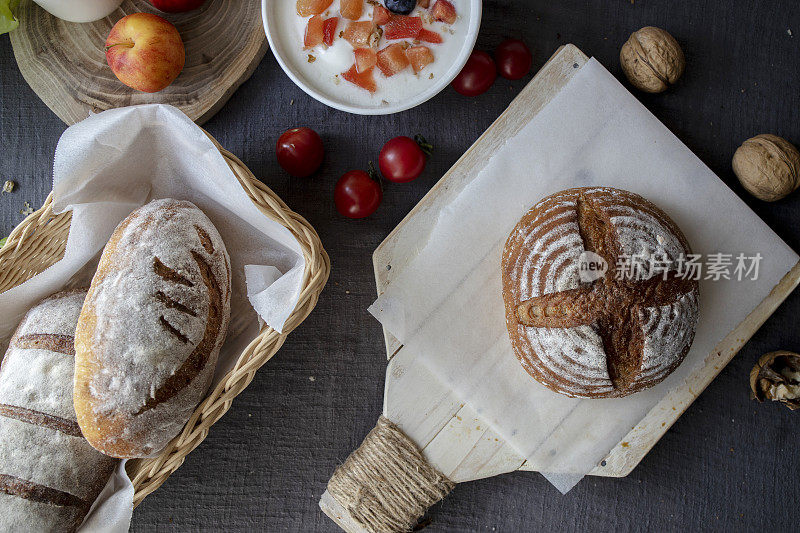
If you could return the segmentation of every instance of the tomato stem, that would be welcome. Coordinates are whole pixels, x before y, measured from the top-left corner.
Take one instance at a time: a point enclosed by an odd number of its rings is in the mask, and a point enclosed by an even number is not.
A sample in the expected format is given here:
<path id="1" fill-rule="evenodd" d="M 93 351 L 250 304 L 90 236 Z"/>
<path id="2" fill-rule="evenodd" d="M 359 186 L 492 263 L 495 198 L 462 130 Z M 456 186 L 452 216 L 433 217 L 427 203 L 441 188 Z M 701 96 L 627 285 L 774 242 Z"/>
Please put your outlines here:
<path id="1" fill-rule="evenodd" d="M 414 137 L 414 141 L 419 145 L 425 155 L 429 157 L 432 155 L 434 149 L 433 145 L 426 140 L 421 134 L 416 134 Z"/>
<path id="2" fill-rule="evenodd" d="M 373 162 L 369 160 L 369 168 L 367 172 L 371 179 L 378 182 L 382 192 L 384 189 L 384 185 L 383 180 L 380 173 L 376 170 Z"/>

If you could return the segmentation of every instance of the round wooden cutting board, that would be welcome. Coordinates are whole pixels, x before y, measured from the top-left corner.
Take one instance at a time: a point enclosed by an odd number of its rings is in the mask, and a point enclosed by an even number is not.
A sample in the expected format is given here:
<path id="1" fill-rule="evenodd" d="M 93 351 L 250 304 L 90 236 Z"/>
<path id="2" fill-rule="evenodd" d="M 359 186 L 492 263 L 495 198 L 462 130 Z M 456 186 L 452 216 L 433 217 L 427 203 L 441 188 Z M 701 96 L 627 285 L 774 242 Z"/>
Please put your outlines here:
<path id="1" fill-rule="evenodd" d="M 51 15 L 31 0 L 22 0 L 18 9 L 20 25 L 10 36 L 16 60 L 24 78 L 42 100 L 66 123 L 71 125 L 94 113 L 112 108 L 147 103 L 164 103 L 176 106 L 198 124 L 202 124 L 217 112 L 244 81 L 248 79 L 266 52 L 267 44 L 260 15 L 260 2 L 253 0 L 207 0 L 202 8 L 183 14 L 161 13 L 144 0 L 124 0 L 120 7 L 108 17 L 92 23 L 80 24 L 63 21 Z M 143 93 L 127 87 L 118 80 L 106 63 L 104 43 L 113 25 L 123 16 L 137 12 L 150 12 L 158 14 L 175 24 L 181 35 L 186 49 L 186 66 L 172 85 L 157 93 Z"/>

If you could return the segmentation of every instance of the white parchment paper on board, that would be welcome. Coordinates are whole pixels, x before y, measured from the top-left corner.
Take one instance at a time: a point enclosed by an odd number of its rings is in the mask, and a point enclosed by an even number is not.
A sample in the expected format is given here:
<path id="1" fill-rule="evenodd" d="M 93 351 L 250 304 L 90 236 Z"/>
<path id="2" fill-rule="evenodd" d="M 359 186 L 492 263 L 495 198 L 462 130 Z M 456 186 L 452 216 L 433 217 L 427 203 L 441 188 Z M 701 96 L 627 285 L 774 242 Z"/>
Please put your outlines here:
<path id="1" fill-rule="evenodd" d="M 540 113 L 486 163 L 464 190 L 443 209 L 429 235 L 419 237 L 424 246 L 369 309 L 383 325 L 489 423 L 509 443 L 564 493 L 598 464 L 668 391 L 676 387 L 703 361 L 717 343 L 760 303 L 799 259 L 741 200 L 607 72 L 595 59 L 590 60 Z M 610 186 L 630 190 L 650 199 L 668 213 L 684 231 L 695 253 L 706 255 L 718 252 L 762 256 L 757 280 L 701 281 L 701 317 L 694 344 L 684 363 L 660 385 L 623 399 L 581 400 L 558 395 L 535 382 L 519 365 L 507 337 L 501 291 L 500 256 L 507 237 L 522 215 L 541 198 L 563 189 L 583 186 Z"/>
<path id="2" fill-rule="evenodd" d="M 227 340 L 221 351 L 214 384 L 232 368 L 241 350 L 258 334 L 259 318 L 280 332 L 294 308 L 300 293 L 305 264 L 300 246 L 286 228 L 262 214 L 251 201 L 218 150 L 202 130 L 176 108 L 164 105 L 144 105 L 105 111 L 68 128 L 59 140 L 54 159 L 53 212 L 73 211 L 70 233 L 63 259 L 37 276 L 0 295 L 0 340 L 9 338 L 24 313 L 39 300 L 68 286 L 88 286 L 100 253 L 117 224 L 134 209 L 154 199 L 169 197 L 191 201 L 204 211 L 220 232 L 230 256 L 232 269 L 232 318 Z M 133 490 L 123 468 L 119 468 L 87 519 L 87 531 L 126 531 L 131 517 Z"/>

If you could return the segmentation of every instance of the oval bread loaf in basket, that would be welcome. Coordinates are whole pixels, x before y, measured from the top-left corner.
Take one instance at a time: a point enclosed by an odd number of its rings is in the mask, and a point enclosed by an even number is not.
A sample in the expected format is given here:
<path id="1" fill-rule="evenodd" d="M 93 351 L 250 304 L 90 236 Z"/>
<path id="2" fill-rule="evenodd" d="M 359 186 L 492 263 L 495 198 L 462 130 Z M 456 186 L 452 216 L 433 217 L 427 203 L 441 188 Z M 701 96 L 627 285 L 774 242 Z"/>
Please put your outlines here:
<path id="1" fill-rule="evenodd" d="M 234 398 L 250 384 L 257 370 L 277 352 L 288 336 L 312 311 L 329 276 L 330 261 L 316 232 L 305 219 L 293 211 L 265 185 L 255 178 L 251 171 L 235 156 L 221 147 L 217 141 L 209 136 L 252 201 L 264 215 L 285 226 L 296 238 L 302 250 L 306 264 L 302 288 L 297 305 L 285 324 L 284 331 L 280 333 L 265 325 L 239 356 L 236 364 L 208 394 L 195 410 L 181 432 L 155 457 L 127 461 L 127 471 L 135 489 L 134 506 L 159 487 L 183 462 L 186 456 L 204 440 L 213 424 L 223 416 L 231 406 Z M 29 216 L 13 230 L 0 250 L 0 293 L 22 283 L 56 263 L 63 257 L 70 226 L 71 212 L 53 214 L 51 194 L 40 209 Z"/>

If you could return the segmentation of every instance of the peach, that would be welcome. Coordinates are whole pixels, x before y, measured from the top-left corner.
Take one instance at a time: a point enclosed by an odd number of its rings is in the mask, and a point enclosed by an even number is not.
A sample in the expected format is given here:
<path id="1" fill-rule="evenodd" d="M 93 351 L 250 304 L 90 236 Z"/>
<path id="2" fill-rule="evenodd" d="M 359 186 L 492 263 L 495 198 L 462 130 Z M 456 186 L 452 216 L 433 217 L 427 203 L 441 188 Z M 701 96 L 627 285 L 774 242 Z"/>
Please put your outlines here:
<path id="1" fill-rule="evenodd" d="M 430 48 L 423 46 L 413 46 L 405 50 L 406 55 L 410 62 L 414 72 L 417 74 L 434 61 L 434 56 Z"/>
<path id="2" fill-rule="evenodd" d="M 343 17 L 352 20 L 358 20 L 361 18 L 363 11 L 363 0 L 340 0 L 340 12 Z"/>
<path id="3" fill-rule="evenodd" d="M 172 83 L 182 70 L 185 62 L 185 52 L 182 40 L 175 26 L 158 15 L 147 13 L 135 13 L 124 17 L 115 24 L 107 38 L 105 45 L 107 62 L 118 79 L 127 86 L 140 91 L 152 93 L 160 91 Z"/>
<path id="4" fill-rule="evenodd" d="M 303 17 L 320 14 L 324 11 L 331 5 L 333 0 L 297 0 L 296 9 L 299 16 Z M 280 0 L 284 2 L 289 0 Z"/>

